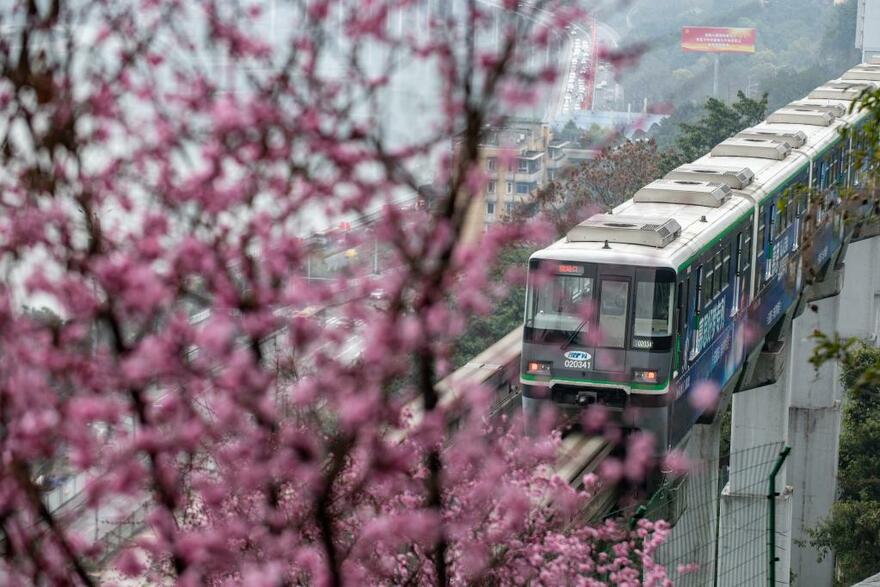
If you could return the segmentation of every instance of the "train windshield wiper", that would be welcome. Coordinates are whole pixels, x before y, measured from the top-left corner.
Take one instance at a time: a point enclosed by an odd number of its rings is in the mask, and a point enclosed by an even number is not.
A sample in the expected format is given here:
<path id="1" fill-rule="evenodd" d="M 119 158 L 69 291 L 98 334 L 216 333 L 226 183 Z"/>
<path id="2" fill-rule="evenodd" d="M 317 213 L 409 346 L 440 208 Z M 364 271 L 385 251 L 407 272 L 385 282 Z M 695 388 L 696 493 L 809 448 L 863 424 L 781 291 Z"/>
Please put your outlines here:
<path id="1" fill-rule="evenodd" d="M 583 319 L 577 327 L 569 336 L 567 340 L 562 344 L 560 348 L 564 350 L 570 346 L 572 342 L 576 339 L 586 325 L 589 319 Z"/>

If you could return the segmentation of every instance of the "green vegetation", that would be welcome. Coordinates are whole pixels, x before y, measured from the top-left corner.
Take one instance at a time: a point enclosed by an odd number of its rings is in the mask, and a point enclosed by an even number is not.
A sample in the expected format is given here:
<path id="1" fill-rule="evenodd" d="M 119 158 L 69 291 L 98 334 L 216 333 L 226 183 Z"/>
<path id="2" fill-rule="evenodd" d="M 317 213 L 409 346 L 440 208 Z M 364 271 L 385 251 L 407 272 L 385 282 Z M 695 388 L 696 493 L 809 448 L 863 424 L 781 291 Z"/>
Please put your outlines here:
<path id="1" fill-rule="evenodd" d="M 767 111 L 768 97 L 766 93 L 757 100 L 746 97 L 740 90 L 737 94 L 737 100 L 729 105 L 712 97 L 707 100 L 699 118 L 694 123 L 682 122 L 678 123 L 678 134 L 673 147 L 664 153 L 659 171 L 664 174 L 681 164 L 693 161 L 705 154 L 718 143 L 744 129 L 759 123 L 765 118 Z"/>
<path id="2" fill-rule="evenodd" d="M 579 222 L 600 210 L 605 211 L 614 207 L 634 195 L 637 190 L 658 177 L 661 157 L 653 140 L 641 141 L 626 141 L 611 147 L 607 147 L 596 157 L 567 170 L 539 191 L 535 198 L 536 209 L 555 225 L 560 236 Z"/>
<path id="3" fill-rule="evenodd" d="M 453 357 L 453 364 L 456 369 L 490 346 L 514 329 L 522 324 L 525 301 L 525 287 L 520 284 L 511 286 L 506 296 L 499 300 L 487 315 L 470 317 L 467 329 L 460 338 Z M 527 247 L 515 247 L 507 249 L 500 254 L 492 270 L 491 281 L 496 284 L 508 281 L 509 271 L 515 271 L 520 267 L 524 272 L 532 249 Z"/>
<path id="4" fill-rule="evenodd" d="M 594 122 L 587 131 L 580 128 L 571 120 L 560 130 L 556 132 L 554 138 L 569 141 L 579 148 L 589 149 L 592 148 L 599 148 L 612 142 L 616 137 L 616 131 L 602 127 Z"/>
<path id="5" fill-rule="evenodd" d="M 880 571 L 880 349 L 838 341 L 822 337 L 819 351 L 829 358 L 838 357 L 843 368 L 842 380 L 847 392 L 840 441 L 838 484 L 839 497 L 826 521 L 811 533 L 811 543 L 825 554 L 833 552 L 837 559 L 838 585 L 849 585 Z"/>

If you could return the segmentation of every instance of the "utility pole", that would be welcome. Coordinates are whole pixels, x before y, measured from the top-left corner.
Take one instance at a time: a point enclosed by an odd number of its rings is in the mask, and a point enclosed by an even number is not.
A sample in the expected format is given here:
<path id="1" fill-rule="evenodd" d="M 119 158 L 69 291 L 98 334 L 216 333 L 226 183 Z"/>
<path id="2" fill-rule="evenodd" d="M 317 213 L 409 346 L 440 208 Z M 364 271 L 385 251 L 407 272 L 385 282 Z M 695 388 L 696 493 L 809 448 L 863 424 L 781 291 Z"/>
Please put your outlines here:
<path id="1" fill-rule="evenodd" d="M 717 98 L 718 96 L 719 74 L 720 54 L 715 52 L 714 68 L 713 87 L 713 97 Z"/>

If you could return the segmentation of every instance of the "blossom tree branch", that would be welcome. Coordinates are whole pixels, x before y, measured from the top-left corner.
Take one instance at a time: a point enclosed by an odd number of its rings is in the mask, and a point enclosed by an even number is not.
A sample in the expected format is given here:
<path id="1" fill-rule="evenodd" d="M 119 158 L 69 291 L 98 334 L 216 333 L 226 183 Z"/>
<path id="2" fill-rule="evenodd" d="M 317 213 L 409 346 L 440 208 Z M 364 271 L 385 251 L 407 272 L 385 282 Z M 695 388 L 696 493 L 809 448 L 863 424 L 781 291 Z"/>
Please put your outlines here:
<path id="1" fill-rule="evenodd" d="M 487 274 L 498 252 L 515 242 L 542 243 L 553 231 L 543 222 L 501 226 L 476 245 L 463 241 L 464 222 L 485 180 L 478 153 L 486 129 L 533 105 L 556 78 L 556 61 L 532 58 L 562 44 L 562 30 L 585 13 L 568 0 L 490 4 L 468 0 L 439 13 L 414 0 L 279 0 L 271 4 L 241 0 L 55 0 L 44 3 L 22 1 L 1 9 L 0 87 L 0 339 L 0 526 L 3 546 L 0 574 L 20 583 L 92 584 L 97 571 L 181 584 L 433 584 L 561 582 L 577 575 L 589 580 L 666 576 L 650 558 L 666 529 L 646 523 L 631 532 L 624 527 L 572 524 L 574 506 L 590 499 L 548 474 L 560 435 L 531 439 L 519 436 L 517 425 L 487 423 L 491 391 L 472 384 L 456 390 L 454 401 L 442 401 L 435 384 L 449 372 L 450 357 L 470 315 L 487 313 L 505 290 Z M 143 510 L 145 528 L 116 551 L 116 535 Z M 56 503 L 65 483 L 86 487 L 73 506 Z M 428 177 L 441 195 L 424 207 L 416 206 Z M 600 555 L 611 542 L 622 545 L 613 564 Z M 382 271 L 362 261 L 368 248 Z M 380 303 L 369 298 L 376 289 L 388 294 Z"/>

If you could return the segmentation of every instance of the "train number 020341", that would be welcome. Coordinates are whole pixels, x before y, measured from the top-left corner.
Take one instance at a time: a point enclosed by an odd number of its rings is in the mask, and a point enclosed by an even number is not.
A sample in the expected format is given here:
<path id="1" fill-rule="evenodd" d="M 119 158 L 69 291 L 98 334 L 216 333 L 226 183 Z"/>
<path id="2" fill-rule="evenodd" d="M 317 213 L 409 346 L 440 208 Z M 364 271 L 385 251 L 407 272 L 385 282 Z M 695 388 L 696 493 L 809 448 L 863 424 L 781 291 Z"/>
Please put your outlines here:
<path id="1" fill-rule="evenodd" d="M 564 363 L 564 367 L 571 369 L 589 369 L 589 361 L 581 361 L 565 359 Z"/>

